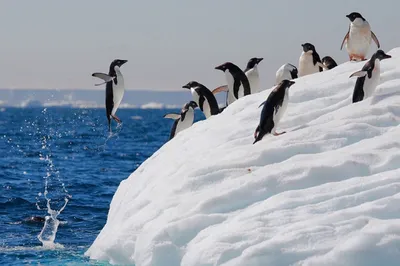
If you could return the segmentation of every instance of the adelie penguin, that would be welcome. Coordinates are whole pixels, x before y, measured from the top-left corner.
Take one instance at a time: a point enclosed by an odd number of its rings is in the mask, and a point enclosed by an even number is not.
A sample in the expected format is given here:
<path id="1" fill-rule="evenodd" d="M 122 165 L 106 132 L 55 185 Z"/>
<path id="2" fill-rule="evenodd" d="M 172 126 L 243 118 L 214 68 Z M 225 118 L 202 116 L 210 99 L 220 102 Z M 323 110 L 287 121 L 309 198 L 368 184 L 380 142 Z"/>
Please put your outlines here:
<path id="1" fill-rule="evenodd" d="M 122 74 L 119 68 L 128 61 L 127 60 L 115 59 L 110 65 L 109 72 L 108 74 L 102 73 L 97 72 L 92 74 L 93 77 L 96 77 L 104 80 L 104 82 L 100 84 L 94 84 L 97 86 L 104 84 L 106 84 L 106 93 L 105 98 L 106 110 L 106 114 L 108 122 L 109 131 L 111 132 L 111 119 L 113 119 L 119 123 L 123 122 L 116 116 L 116 112 L 122 100 L 125 90 L 124 79 Z"/>
<path id="2" fill-rule="evenodd" d="M 303 51 L 299 59 L 299 77 L 300 77 L 312 74 L 323 71 L 323 68 L 327 68 L 322 64 L 319 54 L 317 53 L 314 45 L 310 43 L 305 43 L 303 44 L 302 45 Z"/>
<path id="3" fill-rule="evenodd" d="M 212 93 L 215 94 L 223 90 L 228 91 L 227 100 L 227 106 L 235 101 L 240 98 L 251 94 L 251 89 L 248 77 L 246 75 L 238 66 L 230 62 L 227 62 L 214 68 L 220 70 L 225 73 L 227 84 L 226 86 L 222 86 L 214 90 Z"/>
<path id="4" fill-rule="evenodd" d="M 173 119 L 175 120 L 171 129 L 170 135 L 169 139 L 171 140 L 174 137 L 180 132 L 192 126 L 194 119 L 194 110 L 197 106 L 196 102 L 192 101 L 189 101 L 191 102 L 185 104 L 181 110 L 180 114 L 169 113 L 169 114 L 164 115 L 164 118 L 168 118 Z"/>
<path id="5" fill-rule="evenodd" d="M 246 68 L 244 72 L 248 79 L 250 86 L 251 94 L 258 93 L 260 90 L 260 82 L 258 69 L 258 65 L 263 59 L 264 58 L 259 58 L 253 57 L 255 58 L 251 58 L 248 62 Z"/>
<path id="6" fill-rule="evenodd" d="M 195 81 L 191 81 L 182 87 L 190 90 L 192 95 L 193 100 L 204 114 L 206 118 L 208 118 L 219 113 L 220 112 L 216 98 L 210 90 L 202 84 L 199 83 Z"/>
<path id="7" fill-rule="evenodd" d="M 358 71 L 352 74 L 350 77 L 358 77 L 354 89 L 352 99 L 353 103 L 361 101 L 368 97 L 370 97 L 374 92 L 379 83 L 380 79 L 380 61 L 386 59 L 391 58 L 391 56 L 386 54 L 383 50 L 378 50 L 371 58 L 363 67 L 361 71 Z"/>
<path id="8" fill-rule="evenodd" d="M 326 56 L 321 59 L 323 60 L 321 60 L 323 64 L 326 68 L 326 70 L 329 70 L 334 68 L 338 65 L 337 64 L 333 58 L 329 56 Z"/>
<path id="9" fill-rule="evenodd" d="M 279 84 L 281 82 L 286 79 L 288 80 L 297 79 L 298 77 L 298 70 L 294 65 L 287 63 L 286 63 L 279 68 L 276 73 L 276 78 L 275 85 Z"/>
<path id="10" fill-rule="evenodd" d="M 346 42 L 346 47 L 349 57 L 350 61 L 362 61 L 366 58 L 372 39 L 373 39 L 379 50 L 380 46 L 378 39 L 375 34 L 371 30 L 371 28 L 368 22 L 359 12 L 353 12 L 346 16 L 350 21 L 349 29 L 342 42 L 341 47 L 341 51 Z"/>
<path id="11" fill-rule="evenodd" d="M 289 88 L 296 82 L 288 80 L 284 80 L 276 86 L 272 91 L 265 102 L 263 102 L 260 106 L 264 105 L 262 110 L 259 124 L 256 129 L 254 135 L 255 141 L 252 143 L 254 144 L 259 141 L 267 134 L 271 133 L 276 136 L 286 133 L 286 132 L 277 133 L 276 130 L 278 126 L 281 119 L 286 111 L 289 99 Z"/>

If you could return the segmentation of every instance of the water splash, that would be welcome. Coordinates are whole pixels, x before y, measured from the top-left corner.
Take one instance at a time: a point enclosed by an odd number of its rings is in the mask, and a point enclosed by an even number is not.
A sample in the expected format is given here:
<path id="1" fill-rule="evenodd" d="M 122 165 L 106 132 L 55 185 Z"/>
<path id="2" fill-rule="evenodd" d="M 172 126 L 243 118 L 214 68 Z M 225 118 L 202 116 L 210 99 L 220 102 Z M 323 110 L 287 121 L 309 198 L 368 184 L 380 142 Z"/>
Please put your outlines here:
<path id="1" fill-rule="evenodd" d="M 41 137 L 41 151 L 38 158 L 46 163 L 46 173 L 44 177 L 44 191 L 43 195 L 46 201 L 47 212 L 49 215 L 45 216 L 45 223 L 38 237 L 44 248 L 52 249 L 59 248 L 63 248 L 63 246 L 54 242 L 56 237 L 57 232 L 60 222 L 57 218 L 67 205 L 71 195 L 69 195 L 64 183 L 61 179 L 60 173 L 56 168 L 52 160 L 51 141 L 55 137 L 60 136 L 52 127 L 48 130 L 43 130 L 47 133 Z M 61 192 L 64 197 L 64 201 L 63 205 L 59 209 L 59 210 L 51 208 L 51 198 L 49 195 L 49 183 L 55 181 L 59 183 L 61 187 Z M 46 108 L 42 112 L 45 116 L 47 110 Z M 43 194 L 39 193 L 39 197 Z M 38 210 L 40 208 L 37 203 Z"/>

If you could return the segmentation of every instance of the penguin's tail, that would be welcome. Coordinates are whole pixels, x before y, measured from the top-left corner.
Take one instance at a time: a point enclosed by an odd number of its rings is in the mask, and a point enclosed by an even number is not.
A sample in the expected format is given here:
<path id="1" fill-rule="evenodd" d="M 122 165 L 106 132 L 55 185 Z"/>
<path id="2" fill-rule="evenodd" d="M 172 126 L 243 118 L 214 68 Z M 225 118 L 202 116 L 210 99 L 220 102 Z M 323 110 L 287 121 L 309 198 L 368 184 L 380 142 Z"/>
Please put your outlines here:
<path id="1" fill-rule="evenodd" d="M 257 142 L 261 140 L 264 135 L 264 133 L 263 135 L 261 131 L 260 133 L 260 126 L 257 126 L 256 130 L 255 130 L 254 134 L 255 142 L 254 140 L 253 145 Z"/>

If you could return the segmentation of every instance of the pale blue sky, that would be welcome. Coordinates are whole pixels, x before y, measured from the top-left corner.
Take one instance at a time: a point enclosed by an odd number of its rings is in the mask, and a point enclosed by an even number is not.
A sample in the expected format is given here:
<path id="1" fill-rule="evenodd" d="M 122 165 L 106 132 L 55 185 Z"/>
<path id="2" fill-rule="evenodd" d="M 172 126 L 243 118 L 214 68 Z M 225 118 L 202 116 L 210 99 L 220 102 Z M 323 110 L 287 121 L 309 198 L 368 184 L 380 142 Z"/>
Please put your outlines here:
<path id="1" fill-rule="evenodd" d="M 358 11 L 367 19 L 385 51 L 400 46 L 400 35 L 398 30 L 400 19 L 398 12 L 400 5 L 398 1 L 359 0 L 355 1 L 287 0 L 274 1 L 214 0 L 191 1 L 163 0 L 144 1 L 76 0 L 63 1 L 59 0 L 23 0 L 17 1 L 2 1 L 0 11 L 1 50 L 0 54 L 1 88 L 94 88 L 95 79 L 90 76 L 93 71 L 107 72 L 111 59 L 118 58 L 130 60 L 123 68 L 127 89 L 181 90 L 181 86 L 191 80 L 197 80 L 211 89 L 225 82 L 224 74 L 213 67 L 227 61 L 234 62 L 244 69 L 248 59 L 252 57 L 265 57 L 260 65 L 261 87 L 271 87 L 277 69 L 286 62 L 297 65 L 302 43 L 313 42 L 320 56 L 331 55 L 339 64 L 348 59 L 346 52 L 340 50 L 340 44 L 348 28 L 349 20 L 344 16 L 353 11 Z M 371 50 L 377 49 L 373 43 Z"/>

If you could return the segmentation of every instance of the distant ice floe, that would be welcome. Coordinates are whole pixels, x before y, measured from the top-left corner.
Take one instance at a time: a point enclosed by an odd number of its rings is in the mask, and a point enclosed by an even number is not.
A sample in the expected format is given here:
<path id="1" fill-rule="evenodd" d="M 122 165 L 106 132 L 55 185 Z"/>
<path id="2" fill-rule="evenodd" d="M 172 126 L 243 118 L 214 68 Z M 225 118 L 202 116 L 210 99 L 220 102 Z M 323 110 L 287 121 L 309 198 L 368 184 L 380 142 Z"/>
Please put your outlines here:
<path id="1" fill-rule="evenodd" d="M 278 137 L 268 135 L 253 146 L 253 133 L 259 122 L 261 110 L 258 106 L 269 96 L 270 89 L 240 99 L 227 107 L 223 113 L 198 122 L 168 142 L 126 179 L 121 182 L 112 200 L 106 224 L 92 245 L 85 254 L 93 259 L 107 261 L 114 264 L 134 264 L 138 266 L 195 266 L 202 265 L 249 266 L 280 265 L 306 266 L 327 265 L 334 266 L 399 265 L 400 251 L 400 47 L 388 52 L 393 58 L 381 62 L 382 71 L 381 82 L 374 96 L 355 104 L 350 103 L 356 79 L 349 79 L 350 74 L 361 69 L 365 62 L 346 62 L 333 69 L 296 79 L 296 84 L 290 88 L 288 109 L 278 129 L 287 133 Z M 152 103 L 147 106 L 161 108 L 160 104 Z"/>

